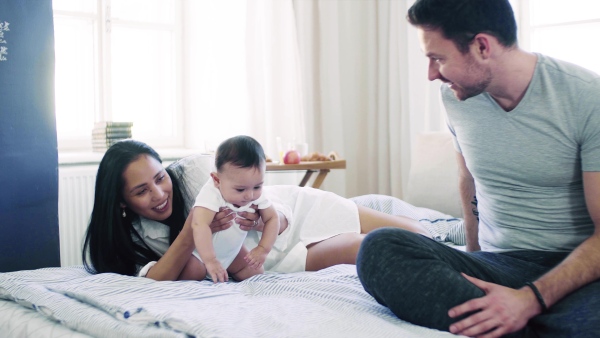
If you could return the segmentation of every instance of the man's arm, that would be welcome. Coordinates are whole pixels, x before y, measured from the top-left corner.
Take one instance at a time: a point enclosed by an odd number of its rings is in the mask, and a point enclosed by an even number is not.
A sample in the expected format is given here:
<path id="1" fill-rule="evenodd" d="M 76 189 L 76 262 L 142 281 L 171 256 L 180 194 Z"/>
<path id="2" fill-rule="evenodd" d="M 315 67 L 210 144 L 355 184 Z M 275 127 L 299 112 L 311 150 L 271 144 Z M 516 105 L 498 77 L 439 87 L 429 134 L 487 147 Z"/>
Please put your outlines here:
<path id="1" fill-rule="evenodd" d="M 587 284 L 600 278 L 600 172 L 584 172 L 583 177 L 585 198 L 588 211 L 595 226 L 595 230 L 591 237 L 578 246 L 567 258 L 556 267 L 543 276 L 534 283 L 539 290 L 547 306 L 551 306 L 568 294 L 578 289 Z"/>
<path id="2" fill-rule="evenodd" d="M 474 179 L 467 167 L 463 155 L 457 151 L 456 156 L 458 166 L 459 182 L 459 190 L 465 227 L 466 239 L 466 251 L 479 251 L 480 247 L 478 241 L 478 227 L 479 221 L 477 205 L 475 184 Z"/>

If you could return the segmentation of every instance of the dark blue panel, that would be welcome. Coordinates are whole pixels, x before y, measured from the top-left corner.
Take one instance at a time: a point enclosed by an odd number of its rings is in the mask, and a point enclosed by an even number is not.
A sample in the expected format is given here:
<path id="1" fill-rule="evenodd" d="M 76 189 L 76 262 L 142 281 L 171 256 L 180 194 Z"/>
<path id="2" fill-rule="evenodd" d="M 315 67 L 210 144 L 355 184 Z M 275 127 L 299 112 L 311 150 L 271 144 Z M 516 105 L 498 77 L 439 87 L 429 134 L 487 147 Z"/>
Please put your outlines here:
<path id="1" fill-rule="evenodd" d="M 8 22 L 8 30 L 4 30 L 0 45 L 0 97 L 0 272 L 56 266 L 60 266 L 58 226 L 58 163 L 56 131 L 54 108 L 54 44 L 51 0 L 1 0 L 0 5 L 0 23 L 5 28 Z M 2 54 L 2 47 L 6 48 Z"/>

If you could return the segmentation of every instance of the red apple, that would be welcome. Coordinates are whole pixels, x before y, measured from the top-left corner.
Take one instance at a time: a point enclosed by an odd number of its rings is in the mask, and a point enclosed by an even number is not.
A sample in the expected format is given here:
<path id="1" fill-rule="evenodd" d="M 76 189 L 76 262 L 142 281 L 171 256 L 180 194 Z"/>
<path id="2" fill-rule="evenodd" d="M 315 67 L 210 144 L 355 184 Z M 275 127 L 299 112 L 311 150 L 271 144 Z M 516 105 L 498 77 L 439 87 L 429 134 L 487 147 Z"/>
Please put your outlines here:
<path id="1" fill-rule="evenodd" d="M 300 163 L 301 159 L 301 157 L 300 153 L 296 150 L 288 150 L 284 155 L 283 160 L 284 164 L 296 164 Z"/>

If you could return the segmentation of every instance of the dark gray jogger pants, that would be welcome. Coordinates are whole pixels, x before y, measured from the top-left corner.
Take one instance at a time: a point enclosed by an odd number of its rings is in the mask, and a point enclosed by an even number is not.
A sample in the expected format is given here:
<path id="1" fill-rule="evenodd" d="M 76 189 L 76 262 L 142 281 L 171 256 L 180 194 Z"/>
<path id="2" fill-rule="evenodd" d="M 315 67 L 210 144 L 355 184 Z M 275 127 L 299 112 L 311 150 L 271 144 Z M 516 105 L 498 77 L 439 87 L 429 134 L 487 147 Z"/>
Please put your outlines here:
<path id="1" fill-rule="evenodd" d="M 522 287 L 528 281 L 534 281 L 563 260 L 567 253 L 531 251 L 519 251 L 504 253 L 479 252 L 469 253 L 460 251 L 417 234 L 396 228 L 382 228 L 367 234 L 361 246 L 357 260 L 357 272 L 363 287 L 381 304 L 386 306 L 400 318 L 418 325 L 448 331 L 450 324 L 458 320 L 448 317 L 448 309 L 474 298 L 482 297 L 484 292 L 464 278 L 459 272 L 490 282 L 517 289 Z M 600 281 L 596 281 L 567 296 L 553 306 L 546 312 L 531 319 L 525 331 L 530 335 L 544 337 L 600 337 Z"/>

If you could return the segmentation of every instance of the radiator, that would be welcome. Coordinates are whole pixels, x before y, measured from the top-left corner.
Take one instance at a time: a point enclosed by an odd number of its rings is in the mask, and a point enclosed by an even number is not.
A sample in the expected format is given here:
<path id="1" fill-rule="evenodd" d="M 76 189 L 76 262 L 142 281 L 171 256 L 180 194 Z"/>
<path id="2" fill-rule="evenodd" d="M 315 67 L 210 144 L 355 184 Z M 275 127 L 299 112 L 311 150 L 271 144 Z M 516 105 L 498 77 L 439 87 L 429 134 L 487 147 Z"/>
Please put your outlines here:
<path id="1" fill-rule="evenodd" d="M 62 267 L 82 264 L 82 248 L 84 235 L 87 228 L 93 205 L 95 179 L 97 171 L 97 165 L 90 165 L 88 166 L 63 166 L 59 167 L 59 228 L 60 250 L 60 258 Z"/>

